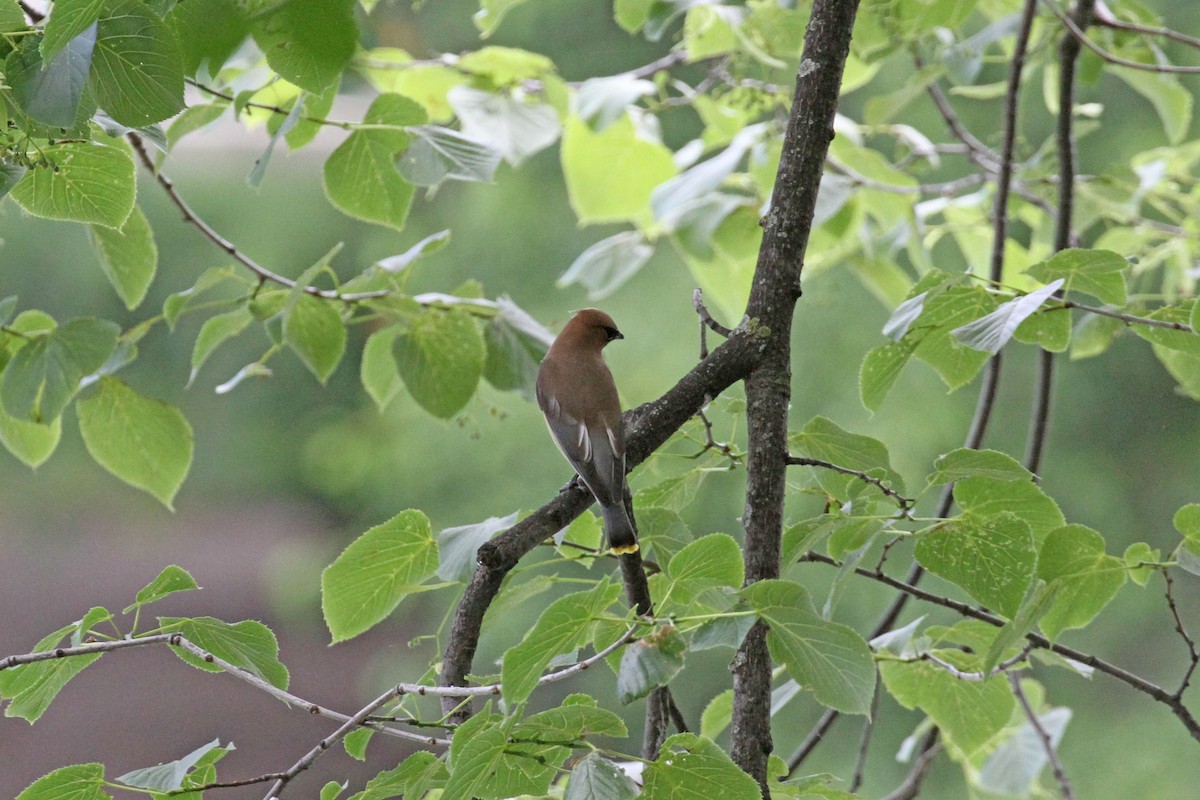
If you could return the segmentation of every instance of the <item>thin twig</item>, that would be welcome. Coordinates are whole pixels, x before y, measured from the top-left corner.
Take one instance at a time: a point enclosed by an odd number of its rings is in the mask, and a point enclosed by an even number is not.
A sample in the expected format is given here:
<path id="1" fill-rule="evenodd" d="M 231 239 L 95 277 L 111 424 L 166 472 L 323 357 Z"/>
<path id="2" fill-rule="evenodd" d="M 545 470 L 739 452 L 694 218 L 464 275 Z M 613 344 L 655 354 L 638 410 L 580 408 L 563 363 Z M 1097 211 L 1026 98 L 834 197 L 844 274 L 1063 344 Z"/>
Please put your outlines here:
<path id="1" fill-rule="evenodd" d="M 858 791 L 864 780 L 869 750 L 878 714 L 881 692 L 880 681 L 877 673 L 876 681 L 869 713 L 865 721 L 858 751 L 855 768 L 849 787 L 849 792 L 853 794 Z"/>
<path id="2" fill-rule="evenodd" d="M 179 193 L 174 184 L 165 174 L 157 170 L 149 153 L 139 136 L 131 132 L 127 138 L 142 162 L 182 215 L 185 222 L 189 223 L 226 254 L 258 276 L 260 281 L 269 281 L 291 289 L 297 285 L 295 281 L 272 271 L 256 262 L 220 234 L 190 208 Z M 318 297 L 346 301 L 354 301 L 388 296 L 387 290 L 349 294 L 342 294 L 335 290 L 324 290 L 309 286 L 303 288 L 303 292 Z"/>
<path id="3" fill-rule="evenodd" d="M 1192 47 L 1200 48 L 1200 39 L 1169 28 L 1151 26 L 1116 18 L 1104 2 L 1097 2 L 1096 7 L 1096 24 L 1113 29 L 1139 33 L 1152 36 L 1167 38 Z"/>
<path id="4" fill-rule="evenodd" d="M 908 510 L 915 501 L 902 495 L 878 479 L 862 471 L 842 467 L 820 459 L 788 455 L 785 460 L 788 465 L 819 467 L 857 478 L 880 489 L 887 496 L 895 500 L 902 510 Z"/>
<path id="5" fill-rule="evenodd" d="M 885 796 L 884 800 L 911 800 L 918 796 L 922 782 L 933 760 L 943 747 L 938 740 L 938 730 L 936 726 L 927 733 L 921 745 L 918 756 L 903 782 L 892 792 Z"/>
<path id="6" fill-rule="evenodd" d="M 702 298 L 702 290 L 698 288 L 693 291 L 693 304 L 702 322 L 702 327 L 706 327 L 712 330 L 724 338 L 728 339 L 732 335 L 733 331 L 729 328 L 722 325 L 715 320 L 705 305 Z M 707 350 L 706 343 L 702 345 L 702 353 L 701 358 L 707 357 Z"/>
<path id="7" fill-rule="evenodd" d="M 945 660 L 927 651 L 911 659 L 897 659 L 901 663 L 913 663 L 926 661 L 949 673 L 957 679 L 967 682 L 982 682 L 1005 673 L 1017 664 L 1025 660 L 1032 649 L 1033 644 L 1028 644 L 1017 654 L 996 665 L 993 669 L 986 673 L 979 671 L 968 671 L 962 670 Z"/>
<path id="8" fill-rule="evenodd" d="M 176 634 L 158 634 L 132 639 L 123 639 L 91 643 L 76 646 L 9 656 L 0 660 L 0 670 L 41 661 L 107 652 L 139 646 L 168 643 Z"/>
<path id="9" fill-rule="evenodd" d="M 312 766 L 316 759 L 350 732 L 366 722 L 367 717 L 394 697 L 394 690 L 389 690 L 361 709 L 335 731 L 321 741 L 278 777 L 266 796 L 266 800 L 273 800 L 278 797 L 287 784 L 299 774 Z"/>
<path id="10" fill-rule="evenodd" d="M 1175 698 L 1181 698 L 1188 686 L 1200 660 L 1200 656 L 1195 641 L 1189 634 L 1183 624 L 1181 616 L 1173 594 L 1173 581 L 1168 569 L 1161 569 L 1165 582 L 1165 596 L 1174 621 L 1176 631 L 1186 644 L 1189 654 L 1190 662 L 1179 687 L 1175 693 Z"/>
<path id="11" fill-rule="evenodd" d="M 801 765 L 820 743 L 828 731 L 839 716 L 839 712 L 834 709 L 827 709 L 805 738 L 788 759 L 789 777 Z"/>
<path id="12" fill-rule="evenodd" d="M 201 648 L 179 634 L 173 634 L 174 640 L 169 643 L 188 651 L 202 660 L 259 689 L 291 706 L 293 705 L 315 716 L 321 716 L 345 723 L 353 717 L 303 699 L 275 686 L 259 676 L 241 668 Z M 374 730 L 399 738 L 429 746 L 448 746 L 449 740 L 409 732 L 387 726 L 377 725 L 370 725 Z"/>
<path id="13" fill-rule="evenodd" d="M 1100 671 L 1167 706 L 1183 725 L 1193 739 L 1200 741 L 1200 723 L 1179 697 L 1154 683 L 1138 675 L 1088 653 L 1054 642 L 1039 634 L 1029 633 L 1025 637 L 1035 648 L 1047 650 Z M 929 603 L 953 610 L 963 616 L 982 621 L 998 628 L 1008 623 L 1002 618 L 980 610 L 968 604 L 927 591 L 885 574 L 860 567 L 854 570 L 855 574 L 865 577 Z M 840 562 L 824 554 L 811 551 L 803 555 L 800 560 L 841 567 Z"/>
<path id="14" fill-rule="evenodd" d="M 1070 300 L 1057 299 L 1063 308 L 1072 308 L 1098 315 L 1120 320 L 1131 325 L 1141 325 L 1160 328 L 1188 333 L 1195 333 L 1194 329 L 1186 323 L 1142 317 L 1112 310 L 1107 308 L 1091 306 Z"/>
<path id="15" fill-rule="evenodd" d="M 984 177 L 979 174 L 970 174 L 960 178 L 942 182 L 929 184 L 898 185 L 880 182 L 861 174 L 853 169 L 831 158 L 826 161 L 838 172 L 855 184 L 865 188 L 903 195 L 912 195 L 927 194 L 950 197 L 984 182 Z"/>
<path id="16" fill-rule="evenodd" d="M 1117 65 L 1139 70 L 1163 74 L 1200 74 L 1200 66 L 1162 65 L 1151 64 L 1130 60 L 1116 55 L 1104 49 L 1090 39 L 1082 29 L 1064 12 L 1051 0 L 1041 0 L 1079 42 L 1091 50 L 1104 61 Z"/>
<path id="17" fill-rule="evenodd" d="M 281 778 L 285 773 L 268 773 L 255 778 L 217 782 L 165 791 L 160 794 L 164 796 L 172 796 L 184 794 L 197 793 L 212 789 L 231 788 L 253 785 Z"/>
<path id="18" fill-rule="evenodd" d="M 1013 692 L 1022 708 L 1031 727 L 1037 736 L 1046 754 L 1061 793 L 1064 800 L 1073 800 L 1074 796 L 1070 781 L 1057 754 L 1052 738 L 1041 722 L 1022 687 L 1019 674 L 1011 671 L 1008 675 Z"/>

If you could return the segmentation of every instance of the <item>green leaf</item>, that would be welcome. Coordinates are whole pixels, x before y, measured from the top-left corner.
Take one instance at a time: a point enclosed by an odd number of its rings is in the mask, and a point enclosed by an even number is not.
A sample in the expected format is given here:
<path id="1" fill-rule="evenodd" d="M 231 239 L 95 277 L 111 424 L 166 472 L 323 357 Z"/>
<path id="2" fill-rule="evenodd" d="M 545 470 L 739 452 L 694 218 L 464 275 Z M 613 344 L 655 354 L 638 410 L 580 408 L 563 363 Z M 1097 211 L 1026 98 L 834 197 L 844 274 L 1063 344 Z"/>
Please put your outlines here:
<path id="1" fill-rule="evenodd" d="M 684 654 L 687 648 L 686 642 L 673 626 L 665 625 L 656 628 L 649 636 L 636 640 L 625 648 L 620 660 L 616 683 L 618 702 L 628 704 L 649 694 L 658 687 L 667 685 L 684 667 Z"/>
<path id="2" fill-rule="evenodd" d="M 234 53 L 250 33 L 250 23 L 243 6 L 236 0 L 187 0 L 176 4 L 166 16 L 164 21 L 171 28 L 180 44 L 182 61 L 186 75 L 194 75 L 202 65 L 206 65 L 208 74 L 215 75 L 219 73 L 226 60 Z"/>
<path id="3" fill-rule="evenodd" d="M 1190 503 L 1179 508 L 1173 518 L 1173 526 L 1186 538 L 1200 542 L 1200 504 Z"/>
<path id="4" fill-rule="evenodd" d="M 996 300 L 981 287 L 955 287 L 947 290 L 936 296 L 927 298 L 922 313 L 905 338 L 912 338 L 917 341 L 913 354 L 933 367 L 950 390 L 961 388 L 975 376 L 989 358 L 989 354 L 967 346 L 952 335 L 952 331 L 989 313 L 996 308 Z"/>
<path id="5" fill-rule="evenodd" d="M 384 523 L 368 530 L 351 543 L 322 574 L 322 610 L 335 643 L 358 635 L 372 627 L 391 613 L 405 596 L 413 592 L 438 569 L 437 549 L 428 518 L 418 510 L 406 510 Z"/>
<path id="6" fill-rule="evenodd" d="M 106 0 L 57 0 L 44 27 L 40 48 L 42 59 L 53 60 L 56 54 L 65 48 L 98 20 L 106 4 Z"/>
<path id="7" fill-rule="evenodd" d="M 659 142 L 640 136 L 629 116 L 623 115 L 597 133 L 577 117 L 570 117 L 564 129 L 561 153 L 562 168 L 570 203 L 581 224 L 628 221 L 647 224 L 651 221 L 650 198 L 655 187 L 675 176 L 678 172 L 669 149 Z"/>
<path id="8" fill-rule="evenodd" d="M 497 29 L 506 13 L 513 8 L 523 4 L 527 0 L 480 0 L 479 9 L 472 17 L 474 24 L 479 30 L 482 38 L 487 38 Z"/>
<path id="9" fill-rule="evenodd" d="M 450 775 L 441 795 L 442 800 L 470 800 L 475 797 L 484 798 L 496 797 L 490 791 L 508 745 L 507 737 L 494 720 L 496 715 L 481 713 L 459 726 L 452 741 L 450 757 Z"/>
<path id="10" fill-rule="evenodd" d="M 98 391 L 77 404 L 80 429 L 86 446 L 94 460 L 124 482 L 149 492 L 169 508 L 190 467 L 193 453 L 193 432 L 185 417 L 175 406 L 141 395 L 116 378 L 106 376 L 100 379 Z"/>
<path id="11" fill-rule="evenodd" d="M 1008 512 L 982 518 L 968 513 L 937 528 L 919 539 L 915 552 L 918 562 L 927 569 L 966 590 L 973 598 L 1011 618 L 1015 615 L 1033 578 L 1037 553 L 1032 532 L 1028 523 Z"/>
<path id="12" fill-rule="evenodd" d="M 671 558 L 666 571 L 671 580 L 670 594 L 685 603 L 704 590 L 719 587 L 740 588 L 744 580 L 744 568 L 740 546 L 731 536 L 721 533 L 715 533 L 703 537 L 689 544 Z"/>
<path id="13" fill-rule="evenodd" d="M 941 730 L 942 737 L 968 756 L 976 752 L 1005 727 L 1012 715 L 1016 702 L 1005 676 L 995 676 L 983 681 L 963 681 L 941 667 L 925 661 L 910 662 L 882 661 L 879 666 L 882 680 L 889 693 L 902 705 L 908 708 L 921 708 Z M 938 651 L 939 658 L 969 670 L 976 665 L 966 665 L 959 651 Z"/>
<path id="14" fill-rule="evenodd" d="M 125 608 L 122 613 L 127 614 L 141 606 L 155 602 L 177 592 L 196 590 L 200 588 L 190 573 L 178 566 L 170 565 L 163 569 L 159 575 L 150 583 L 137 592 L 135 603 Z"/>
<path id="15" fill-rule="evenodd" d="M 616 600 L 620 593 L 620 587 L 604 579 L 594 589 L 570 594 L 560 598 L 549 605 L 519 643 L 505 651 L 502 663 L 501 682 L 503 695 L 507 704 L 514 705 L 528 699 L 546 667 L 555 656 L 570 652 L 583 644 L 588 638 L 597 617 Z"/>
<path id="16" fill-rule="evenodd" d="M 1064 279 L 1057 279 L 1048 285 L 1006 302 L 985 316 L 956 328 L 951 331 L 952 335 L 968 347 L 993 354 L 997 353 L 1011 338 L 1020 324 L 1039 309 L 1064 283 Z"/>
<path id="17" fill-rule="evenodd" d="M 599 300 L 609 296 L 640 271 L 654 253 L 654 248 L 639 231 L 624 231 L 595 243 L 582 252 L 556 282 L 556 286 L 561 288 L 577 283 L 588 289 L 588 300 Z"/>
<path id="18" fill-rule="evenodd" d="M 324 185 L 327 196 L 334 205 L 352 217 L 398 229 L 402 229 L 412 201 L 413 187 L 397 170 L 396 159 L 410 144 L 410 137 L 401 130 L 356 130 L 329 156 L 324 166 Z M 425 112 L 417 103 L 399 95 L 385 93 L 374 100 L 362 121 L 370 125 L 410 126 L 425 123 Z"/>
<path id="19" fill-rule="evenodd" d="M 757 782 L 737 766 L 722 749 L 709 740 L 690 733 L 681 733 L 670 737 L 664 742 L 658 759 L 644 767 L 644 786 L 641 796 L 645 800 L 741 800 L 759 800 L 762 796 Z"/>
<path id="20" fill-rule="evenodd" d="M 519 391 L 530 400 L 534 399 L 536 379 L 539 366 L 553 340 L 552 334 L 526 312 L 504 295 L 496 300 L 500 313 L 484 326 L 484 335 L 487 351 L 483 377 L 498 389 Z"/>
<path id="21" fill-rule="evenodd" d="M 978 518 L 983 518 L 1004 512 L 1010 512 L 1028 523 L 1033 533 L 1035 542 L 1039 546 L 1050 531 L 1066 524 L 1065 518 L 1056 503 L 1035 484 L 1029 481 L 998 480 L 988 477 L 965 478 L 954 485 L 954 498 L 963 510 L 971 513 Z"/>
<path id="22" fill-rule="evenodd" d="M 461 70 L 484 78 L 494 86 L 512 86 L 528 80 L 534 80 L 543 78 L 554 70 L 554 64 L 549 58 L 541 54 L 517 48 L 497 46 L 488 46 L 465 54 L 458 60 L 458 66 Z"/>
<path id="23" fill-rule="evenodd" d="M 319 796 L 319 800 L 336 800 L 349 784 L 346 782 L 339 783 L 331 780 L 327 782 L 322 788 Z M 370 731 L 370 728 L 358 729 L 363 730 Z"/>
<path id="24" fill-rule="evenodd" d="M 345 350 L 347 335 L 345 325 L 340 314 L 331 301 L 324 300 L 304 293 L 296 301 L 284 320 L 284 339 L 323 385 L 337 366 Z"/>
<path id="25" fill-rule="evenodd" d="M 638 795 L 638 787 L 620 768 L 597 752 L 590 752 L 577 762 L 572 769 L 563 796 L 563 800 L 634 800 Z"/>
<path id="26" fill-rule="evenodd" d="M 36 780 L 17 796 L 15 800 L 111 800 L 111 796 L 105 791 L 104 765 L 96 763 L 62 767 Z"/>
<path id="27" fill-rule="evenodd" d="M 167 149 L 170 153 L 184 136 L 202 129 L 218 120 L 229 109 L 229 102 L 222 99 L 218 99 L 206 105 L 192 105 L 179 114 L 171 123 L 167 131 Z M 188 0 L 188 6 L 192 0 Z"/>
<path id="28" fill-rule="evenodd" d="M 404 329 L 399 325 L 390 325 L 376 331 L 369 336 L 364 346 L 360 368 L 360 378 L 365 390 L 376 404 L 379 410 L 383 411 L 399 392 L 403 386 L 399 376 L 395 358 L 392 351 L 395 338 Z"/>
<path id="29" fill-rule="evenodd" d="M 762 228 L 759 223 L 760 216 L 758 208 L 740 203 L 733 211 L 723 218 L 713 231 L 707 244 L 708 252 L 698 253 L 688 249 L 681 230 L 672 239 L 681 252 L 692 276 L 703 290 L 705 298 L 728 320 L 741 320 L 749 294 L 762 237 Z M 686 213 L 677 220 L 680 224 L 687 221 Z"/>
<path id="30" fill-rule="evenodd" d="M 354 0 L 285 0 L 267 4 L 269 10 L 252 18 L 253 37 L 265 55 L 269 66 L 282 77 L 305 90 L 319 94 L 338 81 L 354 53 L 358 43 L 358 33 L 353 14 Z"/>
<path id="31" fill-rule="evenodd" d="M 1011 621 L 1003 626 L 986 652 L 980 671 L 989 674 L 1001 660 L 1017 654 L 1013 652 L 1019 643 L 1024 644 L 1027 635 L 1051 607 L 1060 587 L 1037 578 L 1031 585 Z"/>
<path id="32" fill-rule="evenodd" d="M 1066 281 L 1064 291 L 1076 291 L 1093 296 L 1105 303 L 1113 305 L 1124 305 L 1127 301 L 1127 292 L 1124 271 L 1130 264 L 1117 253 L 1107 250 L 1093 250 L 1070 248 L 1058 252 L 1052 257 L 1029 268 L 1024 272 L 1040 282 L 1048 284 L 1058 278 Z"/>
<path id="33" fill-rule="evenodd" d="M 23 209 L 36 216 L 52 219 L 99 224 L 118 229 L 122 227 L 134 208 L 135 188 L 134 165 L 128 153 L 121 148 L 89 142 L 67 142 L 42 148 L 43 153 L 56 168 L 42 167 L 29 170 L 11 191 L 11 196 Z"/>
<path id="34" fill-rule="evenodd" d="M 814 612 L 808 593 L 799 584 L 778 580 L 763 580 L 747 586 L 741 593 L 769 627 L 768 646 L 773 660 L 784 663 L 790 676 L 802 686 L 813 691 L 817 700 L 828 707 L 847 713 L 868 714 L 875 688 L 875 667 L 868 645 L 858 633 L 849 627 L 824 620 Z"/>
<path id="35" fill-rule="evenodd" d="M 58 128 L 72 128 L 79 119 L 80 107 L 92 62 L 97 29 L 89 22 L 45 62 L 46 54 L 38 50 L 36 39 L 31 36 L 9 55 L 5 63 L 6 76 L 12 88 L 12 97 L 23 111 L 39 123 Z M 52 17 L 57 16 L 58 4 Z"/>
<path id="36" fill-rule="evenodd" d="M 178 42 L 170 28 L 140 0 L 113 0 L 98 23 L 97 37 L 92 60 L 91 86 L 96 100 L 117 123 L 134 128 L 165 120 L 183 109 L 183 64 Z"/>
<path id="37" fill-rule="evenodd" d="M 0 406 L 0 442 L 17 458 L 31 468 L 36 468 L 46 461 L 55 450 L 61 438 L 61 416 L 45 425 L 18 419 L 8 414 Z"/>
<path id="38" fill-rule="evenodd" d="M 1173 145 L 1179 144 L 1186 136 L 1190 126 L 1192 115 L 1193 97 L 1186 87 L 1180 84 L 1178 77 L 1174 75 L 1141 71 L 1133 69 L 1114 69 L 1109 73 L 1124 81 L 1134 90 L 1150 101 L 1160 119 L 1168 140 Z"/>
<path id="39" fill-rule="evenodd" d="M 903 478 L 891 468 L 888 451 L 884 444 L 873 438 L 848 432 L 826 417 L 818 416 L 808 421 L 800 432 L 789 437 L 789 444 L 798 453 L 848 469 L 860 471 L 882 479 L 899 493 L 904 491 Z M 861 479 L 817 467 L 816 472 L 818 480 L 825 491 L 843 500 L 847 499 L 864 485 Z"/>
<path id="40" fill-rule="evenodd" d="M 527 717 L 512 728 L 512 737 L 519 740 L 523 738 L 554 740 L 582 739 L 593 735 L 623 737 L 628 735 L 628 731 L 622 719 L 610 710 L 597 707 L 596 700 L 588 695 L 576 694 L 567 697 L 560 706 Z"/>
<path id="41" fill-rule="evenodd" d="M 1138 336 L 1159 346 L 1185 352 L 1192 356 L 1200 356 L 1200 333 L 1183 329 L 1169 329 L 1157 326 L 1133 325 L 1132 329 Z M 1161 307 L 1147 315 L 1150 319 L 1160 320 L 1182 326 L 1188 326 L 1194 306 L 1199 304 L 1192 300 L 1179 305 Z"/>
<path id="42" fill-rule="evenodd" d="M 928 482 L 934 486 L 973 477 L 986 477 L 998 480 L 1020 480 L 1027 481 L 1033 476 L 1027 469 L 1009 455 L 995 450 L 975 450 L 960 448 L 940 456 L 934 463 L 934 472 L 928 477 Z"/>
<path id="43" fill-rule="evenodd" d="M 1052 531 L 1046 538 L 1039 553 L 1037 569 L 1038 577 L 1058 587 L 1053 604 L 1041 620 L 1040 625 L 1047 638 L 1054 639 L 1064 630 L 1084 627 L 1092 621 L 1116 594 L 1126 581 L 1127 571 L 1121 558 L 1105 554 L 1105 541 L 1099 533 L 1083 525 L 1073 524 Z"/>
<path id="44" fill-rule="evenodd" d="M 182 314 L 195 304 L 200 297 L 224 283 L 233 283 L 241 289 L 251 290 L 254 284 L 247 282 L 230 267 L 209 268 L 203 272 L 192 287 L 169 295 L 163 304 L 163 316 L 172 330 Z M 259 295 L 259 300 L 265 295 L 271 295 L 275 292 L 264 292 Z M 252 311 L 256 308 L 253 300 L 250 306 Z"/>
<path id="45" fill-rule="evenodd" d="M 1200 356 L 1191 353 L 1154 344 L 1152 348 L 1155 355 L 1179 385 L 1179 390 L 1182 394 L 1195 400 L 1200 400 Z"/>
<path id="46" fill-rule="evenodd" d="M 464 408 L 473 395 L 483 371 L 486 355 L 486 347 L 477 323 L 468 312 L 457 308 L 429 308 L 414 319 L 408 328 L 396 337 L 393 348 L 399 374 L 410 394 L 425 410 L 439 418 L 449 419 Z"/>
<path id="47" fill-rule="evenodd" d="M 410 797 L 425 797 L 427 791 L 442 787 L 449 775 L 444 763 L 431 753 L 419 751 L 411 755 L 393 770 L 383 773 L 368 783 L 366 791 L 355 796 L 350 800 L 387 800 L 398 795 L 396 789 Z M 395 779 L 390 788 L 384 785 L 385 775 L 390 780 Z"/>
<path id="48" fill-rule="evenodd" d="M 1012 336 L 1016 341 L 1037 346 L 1049 352 L 1058 353 L 1065 351 L 1071 343 L 1072 323 L 1070 313 L 1065 307 L 1055 306 L 1043 310 L 1028 317 L 1019 325 Z"/>
<path id="49" fill-rule="evenodd" d="M 915 350 L 917 342 L 909 339 L 877 346 L 867 353 L 860 368 L 859 378 L 860 398 L 865 408 L 873 412 L 877 411 Z"/>
<path id="50" fill-rule="evenodd" d="M 278 660 L 278 643 L 274 633 L 260 622 L 247 620 L 232 624 L 212 617 L 179 618 L 175 617 L 159 617 L 163 633 L 177 633 L 204 650 L 228 662 L 261 678 L 277 688 L 286 689 L 289 682 L 288 669 Z M 197 668 L 211 672 L 222 672 L 221 668 L 183 649 L 172 647 L 178 657 Z"/>
<path id="51" fill-rule="evenodd" d="M 224 342 L 242 332 L 254 319 L 253 315 L 246 306 L 241 306 L 233 310 L 210 317 L 201 327 L 194 344 L 191 360 L 191 371 L 188 382 L 189 386 L 193 383 L 201 367 L 213 352 Z"/>
<path id="52" fill-rule="evenodd" d="M 1129 571 L 1129 578 L 1140 586 L 1145 586 L 1154 572 L 1154 568 L 1144 564 L 1161 561 L 1161 552 L 1157 549 L 1152 548 L 1146 542 L 1135 542 L 1127 547 L 1122 558 Z"/>
<path id="53" fill-rule="evenodd" d="M 31 723 L 40 718 L 57 695 L 73 677 L 100 658 L 101 653 L 59 658 L 12 667 L 0 674 L 0 699 L 9 699 L 4 716 L 21 718 Z M 76 626 L 72 625 L 46 637 L 34 647 L 34 652 L 41 652 L 56 646 L 66 633 L 75 630 Z"/>
<path id="54" fill-rule="evenodd" d="M 701 715 L 700 728 L 700 735 L 713 740 L 718 736 L 732 723 L 733 691 L 729 689 L 717 694 L 705 707 Z"/>
<path id="55" fill-rule="evenodd" d="M 100 225 L 92 225 L 88 228 L 104 274 L 128 309 L 133 310 L 142 302 L 156 271 L 158 254 L 150 225 L 140 208 L 136 205 L 120 230 Z"/>
<path id="56" fill-rule="evenodd" d="M 185 781 L 196 765 L 212 751 L 217 749 L 228 750 L 221 747 L 219 739 L 215 739 L 177 760 L 131 771 L 120 776 L 116 780 L 129 786 L 160 792 L 169 792 L 183 788 Z"/>
<path id="57" fill-rule="evenodd" d="M 119 329 L 113 322 L 91 318 L 82 318 L 69 321 L 48 333 L 34 336 L 15 354 L 5 369 L 0 387 L 0 395 L 5 411 L 20 420 L 48 423 L 58 418 L 67 404 L 78 390 L 82 378 L 98 370 L 116 348 Z"/>
<path id="58" fill-rule="evenodd" d="M 1085 314 L 1075 327 L 1071 336 L 1070 360 L 1074 361 L 1097 356 L 1107 351 L 1117 335 L 1124 327 L 1124 323 L 1120 319 L 1094 314 Z"/>

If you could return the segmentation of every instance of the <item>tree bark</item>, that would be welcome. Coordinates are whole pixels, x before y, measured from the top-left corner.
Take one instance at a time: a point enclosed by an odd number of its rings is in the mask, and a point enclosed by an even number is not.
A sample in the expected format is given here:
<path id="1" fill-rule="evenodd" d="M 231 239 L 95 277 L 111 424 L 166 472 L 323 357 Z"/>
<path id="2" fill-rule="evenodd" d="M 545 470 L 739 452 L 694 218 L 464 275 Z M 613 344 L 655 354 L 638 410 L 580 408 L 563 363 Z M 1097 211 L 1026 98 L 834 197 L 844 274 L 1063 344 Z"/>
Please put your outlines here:
<path id="1" fill-rule="evenodd" d="M 833 123 L 858 0 L 815 0 L 808 27 L 770 209 L 764 221 L 764 234 L 747 309 L 747 330 L 765 341 L 764 355 L 746 378 L 748 440 L 746 505 L 744 512 L 746 584 L 778 577 L 786 471 L 788 411 L 791 389 L 791 330 L 794 307 L 801 294 L 800 279 L 824 163 L 833 134 Z M 734 697 L 732 724 L 732 759 L 759 782 L 764 798 L 768 798 L 767 761 L 773 747 L 770 721 L 771 661 L 767 646 L 767 627 L 758 621 L 745 637 L 732 662 Z"/>

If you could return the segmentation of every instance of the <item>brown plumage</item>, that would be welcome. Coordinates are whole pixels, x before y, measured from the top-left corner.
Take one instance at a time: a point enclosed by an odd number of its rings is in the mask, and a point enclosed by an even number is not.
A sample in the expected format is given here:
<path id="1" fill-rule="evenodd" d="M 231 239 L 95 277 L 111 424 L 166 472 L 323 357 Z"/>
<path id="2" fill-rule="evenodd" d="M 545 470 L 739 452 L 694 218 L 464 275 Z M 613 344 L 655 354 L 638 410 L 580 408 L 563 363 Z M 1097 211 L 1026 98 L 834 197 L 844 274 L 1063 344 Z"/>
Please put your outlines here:
<path id="1" fill-rule="evenodd" d="M 620 403 L 612 375 L 602 357 L 602 350 L 611 340 L 624 338 L 609 315 L 602 311 L 588 308 L 576 313 L 554 341 L 540 367 L 536 385 L 537 398 L 555 442 L 600 505 L 609 545 L 613 553 L 632 553 L 638 549 L 633 523 L 625 505 L 625 451 Z"/>

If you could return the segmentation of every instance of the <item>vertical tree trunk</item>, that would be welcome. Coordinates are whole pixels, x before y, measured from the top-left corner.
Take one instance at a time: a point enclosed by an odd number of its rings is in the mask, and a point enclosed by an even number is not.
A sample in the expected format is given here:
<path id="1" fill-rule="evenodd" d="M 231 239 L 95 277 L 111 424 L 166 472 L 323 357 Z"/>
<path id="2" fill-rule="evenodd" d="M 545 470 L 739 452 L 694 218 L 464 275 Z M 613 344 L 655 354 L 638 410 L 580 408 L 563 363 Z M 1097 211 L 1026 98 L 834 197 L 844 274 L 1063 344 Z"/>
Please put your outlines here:
<path id="1" fill-rule="evenodd" d="M 746 380 L 748 429 L 747 490 L 744 516 L 746 584 L 778 577 L 786 467 L 788 410 L 791 380 L 791 328 L 794 306 L 800 295 L 800 276 L 824 162 L 832 136 L 840 85 L 858 4 L 857 0 L 815 0 L 808 28 L 779 168 L 747 310 L 749 331 L 761 339 L 765 355 Z M 766 643 L 767 628 L 760 621 L 747 634 L 732 663 L 734 698 L 732 725 L 732 758 L 757 780 L 767 798 L 767 760 L 773 748 L 770 725 L 771 662 Z"/>

